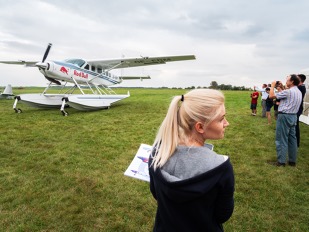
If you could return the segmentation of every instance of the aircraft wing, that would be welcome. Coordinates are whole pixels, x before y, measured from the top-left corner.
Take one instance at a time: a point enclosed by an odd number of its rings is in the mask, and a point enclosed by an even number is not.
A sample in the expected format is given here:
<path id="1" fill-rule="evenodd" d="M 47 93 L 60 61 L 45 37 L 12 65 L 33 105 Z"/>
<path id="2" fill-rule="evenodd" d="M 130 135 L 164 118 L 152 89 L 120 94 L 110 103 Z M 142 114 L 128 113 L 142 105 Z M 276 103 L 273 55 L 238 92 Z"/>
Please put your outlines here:
<path id="1" fill-rule="evenodd" d="M 27 67 L 35 67 L 35 64 L 39 62 L 37 61 L 27 61 L 20 60 L 16 61 L 0 61 L 0 63 L 9 64 L 19 65 L 23 65 Z"/>
<path id="2" fill-rule="evenodd" d="M 112 59 L 90 60 L 85 60 L 89 64 L 96 67 L 100 67 L 104 70 L 108 70 L 124 68 L 143 66 L 156 65 L 161 64 L 165 64 L 168 62 L 181 61 L 190 60 L 194 60 L 196 56 L 192 55 L 183 55 L 179 56 L 172 56 L 150 57 L 146 57 L 128 58 Z M 35 64 L 39 62 L 40 61 L 29 61 L 19 60 L 17 61 L 0 61 L 0 63 L 8 64 L 23 65 L 27 67 L 35 67 Z"/>
<path id="3" fill-rule="evenodd" d="M 101 67 L 104 70 L 108 70 L 124 68 L 143 66 L 154 65 L 162 64 L 166 64 L 166 62 L 180 61 L 189 60 L 194 60 L 196 56 L 192 55 L 184 55 L 180 56 L 173 56 L 151 57 L 147 57 L 131 58 L 127 58 L 104 60 L 86 60 L 89 64 L 97 67 Z"/>

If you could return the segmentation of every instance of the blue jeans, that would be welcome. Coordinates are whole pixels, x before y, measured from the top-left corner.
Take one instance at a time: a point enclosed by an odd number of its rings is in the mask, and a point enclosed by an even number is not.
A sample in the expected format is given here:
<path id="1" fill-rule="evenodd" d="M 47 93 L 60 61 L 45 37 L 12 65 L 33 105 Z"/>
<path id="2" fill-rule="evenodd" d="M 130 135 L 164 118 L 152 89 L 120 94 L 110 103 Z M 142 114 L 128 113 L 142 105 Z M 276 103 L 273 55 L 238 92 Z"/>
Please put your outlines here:
<path id="1" fill-rule="evenodd" d="M 288 153 L 289 162 L 295 162 L 296 164 L 297 152 L 297 143 L 295 127 L 297 120 L 297 115 L 287 114 L 278 114 L 277 122 L 276 127 L 276 142 L 275 140 L 277 154 L 277 158 L 278 162 L 283 163 L 287 162 L 286 161 L 286 154 Z"/>

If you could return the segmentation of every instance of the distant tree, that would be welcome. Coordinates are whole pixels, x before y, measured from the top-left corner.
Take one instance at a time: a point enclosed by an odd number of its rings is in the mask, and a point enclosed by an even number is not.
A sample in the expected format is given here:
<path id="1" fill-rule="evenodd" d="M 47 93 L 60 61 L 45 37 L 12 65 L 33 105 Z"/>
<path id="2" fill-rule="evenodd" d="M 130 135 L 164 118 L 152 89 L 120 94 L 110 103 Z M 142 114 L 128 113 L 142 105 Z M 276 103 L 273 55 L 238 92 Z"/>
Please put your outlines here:
<path id="1" fill-rule="evenodd" d="M 213 89 L 218 89 L 218 83 L 216 81 L 212 81 L 210 84 L 210 88 Z"/>
<path id="2" fill-rule="evenodd" d="M 192 87 L 188 87 L 185 89 L 195 89 L 195 86 L 190 86 Z"/>

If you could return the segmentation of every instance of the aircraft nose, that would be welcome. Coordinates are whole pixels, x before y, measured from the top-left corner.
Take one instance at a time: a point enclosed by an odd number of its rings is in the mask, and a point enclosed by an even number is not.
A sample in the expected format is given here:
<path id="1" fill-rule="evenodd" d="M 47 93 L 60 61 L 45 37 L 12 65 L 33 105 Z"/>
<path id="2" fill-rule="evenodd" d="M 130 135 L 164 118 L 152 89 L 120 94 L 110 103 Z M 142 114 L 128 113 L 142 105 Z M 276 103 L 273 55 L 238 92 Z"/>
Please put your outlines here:
<path id="1" fill-rule="evenodd" d="M 49 66 L 48 63 L 40 62 L 38 62 L 34 65 L 37 66 L 38 68 L 45 69 Z"/>
<path id="2" fill-rule="evenodd" d="M 50 70 L 50 69 L 52 66 L 52 61 L 51 63 L 49 62 L 39 62 L 35 64 L 39 69 L 48 70 L 46 71 Z"/>

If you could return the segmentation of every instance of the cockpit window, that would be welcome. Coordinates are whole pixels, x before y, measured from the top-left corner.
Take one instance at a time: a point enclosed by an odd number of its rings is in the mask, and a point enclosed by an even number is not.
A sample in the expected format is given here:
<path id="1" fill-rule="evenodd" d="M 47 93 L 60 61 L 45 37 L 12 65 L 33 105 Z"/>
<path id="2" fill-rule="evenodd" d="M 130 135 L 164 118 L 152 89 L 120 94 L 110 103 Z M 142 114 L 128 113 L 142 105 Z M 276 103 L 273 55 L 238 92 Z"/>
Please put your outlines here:
<path id="1" fill-rule="evenodd" d="M 80 59 L 66 59 L 68 60 L 64 60 L 67 62 L 75 65 L 79 67 L 82 67 L 86 62 L 84 60 Z"/>

